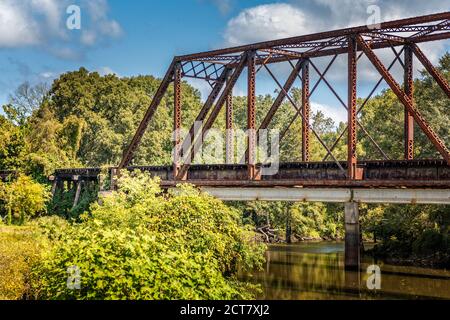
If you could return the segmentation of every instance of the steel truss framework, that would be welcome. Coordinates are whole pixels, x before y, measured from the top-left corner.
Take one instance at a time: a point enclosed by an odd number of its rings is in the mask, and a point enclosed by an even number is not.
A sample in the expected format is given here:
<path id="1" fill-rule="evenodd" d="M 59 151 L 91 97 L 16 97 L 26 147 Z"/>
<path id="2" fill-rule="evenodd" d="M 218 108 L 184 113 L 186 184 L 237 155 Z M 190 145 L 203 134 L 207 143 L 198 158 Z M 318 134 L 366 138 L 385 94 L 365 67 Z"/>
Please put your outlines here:
<path id="1" fill-rule="evenodd" d="M 247 129 L 266 129 L 285 99 L 295 108 L 295 115 L 280 136 L 282 140 L 296 119 L 302 118 L 302 161 L 306 162 L 310 161 L 310 135 L 314 134 L 327 152 L 324 162 L 331 157 L 348 180 L 359 180 L 361 175 L 358 171 L 358 162 L 356 148 L 359 130 L 370 140 L 385 160 L 391 160 L 359 121 L 357 117 L 384 80 L 405 107 L 404 132 L 405 160 L 412 160 L 414 156 L 414 124 L 418 125 L 439 152 L 448 165 L 450 165 L 450 153 L 443 141 L 422 116 L 414 100 L 413 75 L 413 56 L 417 58 L 450 99 L 450 87 L 446 80 L 432 64 L 416 44 L 432 41 L 444 40 L 450 38 L 450 11 L 436 14 L 405 19 L 383 23 L 377 28 L 363 26 L 301 36 L 175 57 L 172 62 L 130 144 L 124 153 L 119 169 L 129 166 L 146 130 L 170 84 L 174 82 L 174 131 L 181 129 L 182 103 L 181 82 L 183 78 L 195 78 L 207 81 L 212 89 L 195 121 L 201 121 L 203 125 L 198 136 L 194 136 L 194 124 L 189 130 L 189 139 L 183 140 L 177 133 L 174 141 L 174 175 L 178 181 L 186 179 L 189 168 L 187 158 L 193 160 L 200 147 L 206 132 L 211 128 L 223 106 L 226 105 L 226 129 L 233 129 L 233 88 L 244 70 L 247 69 L 248 98 L 247 103 Z M 347 126 L 332 146 L 328 146 L 310 124 L 310 100 L 320 83 L 324 83 L 348 112 Z M 279 93 L 262 122 L 257 127 L 256 118 L 256 101 L 255 97 L 256 75 L 261 69 L 265 69 L 278 86 Z M 382 76 L 368 96 L 361 105 L 357 106 L 357 69 L 358 61 L 364 54 Z M 347 103 L 340 97 L 332 85 L 326 78 L 327 73 L 339 55 L 348 55 L 348 99 Z M 246 160 L 249 180 L 260 180 L 255 164 L 255 152 L 258 142 L 256 134 L 249 134 L 247 145 Z M 335 148 L 347 132 L 348 153 L 346 170 L 333 154 Z M 282 84 L 270 69 L 270 64 L 288 62 L 293 70 Z M 390 65 L 385 66 L 376 55 L 376 50 L 390 47 L 396 56 Z M 289 93 L 296 79 L 300 79 L 302 86 L 302 95 L 301 106 L 296 103 Z M 400 63 L 404 70 L 404 83 L 403 87 L 396 81 L 390 72 L 396 62 Z M 332 59 L 323 71 L 319 70 L 313 59 L 328 56 Z M 231 130 L 227 130 L 227 159 L 231 159 L 233 150 Z M 310 81 L 310 73 L 313 69 L 319 75 L 318 81 L 311 87 Z M 179 150 L 189 150 L 188 154 L 181 155 Z"/>

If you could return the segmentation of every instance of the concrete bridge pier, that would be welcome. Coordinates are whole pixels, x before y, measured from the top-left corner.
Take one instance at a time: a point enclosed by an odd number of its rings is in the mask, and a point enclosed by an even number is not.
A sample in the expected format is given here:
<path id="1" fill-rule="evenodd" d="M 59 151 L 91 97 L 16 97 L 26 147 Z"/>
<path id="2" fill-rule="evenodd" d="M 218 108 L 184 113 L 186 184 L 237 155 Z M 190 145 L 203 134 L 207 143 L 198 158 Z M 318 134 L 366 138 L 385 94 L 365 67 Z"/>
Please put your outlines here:
<path id="1" fill-rule="evenodd" d="M 345 270 L 359 270 L 360 262 L 360 235 L 359 214 L 359 210 L 358 203 L 354 202 L 345 203 Z"/>

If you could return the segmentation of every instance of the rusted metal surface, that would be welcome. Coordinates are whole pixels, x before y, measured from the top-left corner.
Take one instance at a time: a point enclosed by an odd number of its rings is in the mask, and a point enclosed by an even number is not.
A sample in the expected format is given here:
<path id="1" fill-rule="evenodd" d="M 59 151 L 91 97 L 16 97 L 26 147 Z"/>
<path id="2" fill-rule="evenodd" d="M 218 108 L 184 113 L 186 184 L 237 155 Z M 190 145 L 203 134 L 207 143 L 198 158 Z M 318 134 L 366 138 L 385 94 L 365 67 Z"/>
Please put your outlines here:
<path id="1" fill-rule="evenodd" d="M 252 51 L 248 53 L 247 64 L 247 75 L 248 79 L 247 84 L 247 124 L 248 136 L 247 140 L 248 152 L 246 162 L 248 166 L 248 179 L 252 180 L 257 178 L 256 165 L 256 97 L 256 53 Z"/>
<path id="2" fill-rule="evenodd" d="M 404 50 L 405 54 L 404 65 L 404 90 L 409 99 L 414 102 L 414 93 L 413 70 L 413 54 L 411 46 L 407 45 Z M 414 118 L 405 106 L 404 132 L 405 142 L 405 160 L 412 160 L 414 157 Z"/>
<path id="3" fill-rule="evenodd" d="M 201 146 L 203 140 L 207 131 L 211 128 L 227 99 L 229 94 L 232 90 L 234 86 L 242 72 L 247 62 L 247 57 L 245 54 L 241 59 L 240 63 L 233 72 L 227 82 L 225 87 L 217 101 L 208 118 L 204 124 L 201 130 L 200 137 L 194 139 L 191 143 L 191 158 L 194 159 Z M 185 175 L 190 165 L 185 163 L 181 168 L 178 175 Z"/>
<path id="4" fill-rule="evenodd" d="M 227 97 L 226 104 L 226 111 L 225 115 L 226 119 L 225 118 L 226 124 L 226 163 L 234 163 L 234 133 L 233 128 L 234 130 L 233 119 L 233 91 L 231 90 L 228 95 Z"/>
<path id="5" fill-rule="evenodd" d="M 308 162 L 310 158 L 310 128 L 309 130 L 310 122 L 310 79 L 309 64 L 309 60 L 305 60 L 304 64 L 302 66 L 302 111 L 303 115 L 302 124 L 302 162 Z"/>
<path id="6" fill-rule="evenodd" d="M 129 167 L 143 135 L 170 83 L 174 82 L 175 87 L 174 112 L 174 129 L 181 127 L 181 93 L 179 84 L 184 77 L 204 80 L 213 88 L 195 121 L 203 122 L 199 136 L 194 135 L 195 125 L 191 126 L 188 137 L 181 145 L 183 154 L 179 154 L 180 136 L 175 136 L 175 161 L 174 172 L 158 171 L 166 180 L 195 179 L 202 173 L 191 164 L 201 147 L 206 132 L 211 128 L 222 108 L 226 104 L 227 153 L 226 162 L 232 161 L 231 146 L 232 138 L 228 132 L 232 127 L 232 91 L 243 70 L 248 69 L 248 111 L 247 128 L 251 130 L 247 145 L 246 159 L 248 164 L 245 179 L 253 180 L 257 178 L 258 166 L 254 165 L 253 152 L 258 143 L 255 128 L 262 130 L 268 128 L 275 114 L 285 99 L 295 108 L 295 115 L 280 135 L 281 139 L 285 136 L 293 123 L 300 117 L 302 121 L 302 161 L 310 161 L 309 134 L 313 133 L 327 153 L 324 161 L 331 157 L 334 162 L 334 168 L 317 168 L 324 172 L 302 171 L 298 179 L 315 179 L 326 176 L 324 180 L 345 179 L 365 181 L 377 175 L 375 169 L 366 168 L 357 161 L 356 147 L 358 139 L 357 129 L 366 136 L 386 161 L 390 159 L 358 119 L 358 115 L 381 84 L 384 79 L 405 107 L 405 159 L 410 160 L 414 158 L 414 121 L 450 165 L 450 154 L 442 140 L 432 129 L 414 104 L 412 73 L 412 54 L 413 52 L 443 90 L 450 97 L 449 85 L 446 80 L 430 62 L 418 47 L 418 43 L 441 40 L 450 38 L 450 11 L 436 14 L 387 22 L 374 29 L 368 26 L 355 27 L 217 50 L 175 57 L 139 127 L 124 155 L 118 169 Z M 340 135 L 337 141 L 330 147 L 309 123 L 310 113 L 309 99 L 321 83 L 325 83 L 348 113 L 347 127 Z M 259 125 L 256 121 L 256 102 L 255 98 L 256 74 L 264 67 L 279 87 L 279 93 L 272 106 Z M 357 63 L 364 53 L 382 76 L 361 106 L 356 105 Z M 348 54 L 348 101 L 344 102 L 333 85 L 325 76 L 336 59 L 341 54 Z M 287 62 L 294 68 L 283 86 L 268 66 L 278 62 Z M 340 163 L 332 153 L 346 132 L 348 140 L 348 160 Z M 395 60 L 386 68 L 377 57 L 375 50 L 390 48 L 395 54 Z M 405 83 L 404 88 L 393 79 L 390 70 L 397 61 L 405 68 Z M 302 93 L 301 107 L 289 94 L 297 77 L 301 79 Z M 232 174 L 225 170 L 220 170 L 210 177 L 219 181 L 235 177 L 242 179 L 241 172 Z M 331 60 L 322 72 L 315 65 L 314 58 L 330 56 Z M 318 74 L 319 78 L 310 91 L 309 66 Z M 398 174 L 384 168 L 379 175 L 392 177 Z M 428 175 L 421 168 L 415 175 L 417 179 Z M 403 51 L 405 55 L 404 64 L 400 57 Z M 446 174 L 447 168 L 437 168 Z"/>
<path id="7" fill-rule="evenodd" d="M 411 47 L 419 61 L 421 62 L 426 69 L 435 80 L 442 89 L 447 95 L 450 99 L 450 87 L 448 83 L 441 73 L 437 70 L 427 58 L 426 56 L 420 49 L 417 45 L 413 44 Z"/>
<path id="8" fill-rule="evenodd" d="M 223 87 L 227 78 L 232 70 L 229 68 L 225 68 L 219 78 L 219 81 L 216 82 L 212 89 L 212 90 L 204 104 L 195 120 L 194 124 L 192 124 L 189 133 L 189 139 L 184 139 L 182 146 L 182 151 L 189 147 L 195 138 L 194 132 L 195 130 L 195 123 L 200 123 L 204 121 L 208 113 L 212 107 Z M 195 161 L 191 152 L 191 162 Z"/>
<path id="9" fill-rule="evenodd" d="M 181 64 L 177 63 L 175 67 L 174 86 L 174 112 L 173 110 L 174 116 L 174 124 L 173 128 L 174 132 L 173 147 L 174 152 L 173 153 L 173 162 L 174 176 L 177 177 L 180 166 L 180 161 L 181 139 L 180 134 L 181 136 L 181 100 L 182 98 L 181 87 L 182 71 Z"/>
<path id="10" fill-rule="evenodd" d="M 377 34 L 396 33 L 418 31 L 430 31 L 430 26 L 414 26 L 419 24 L 432 23 L 438 24 L 445 20 L 450 19 L 450 12 L 443 12 L 429 15 L 386 22 L 382 23 L 378 29 L 373 29 L 366 25 L 362 26 L 317 33 L 313 34 L 277 40 L 261 42 L 259 43 L 199 53 L 186 55 L 177 57 L 179 61 L 188 60 L 194 60 L 202 58 L 209 58 L 220 55 L 228 55 L 253 50 L 289 48 L 295 47 L 296 48 L 305 47 L 309 48 L 314 47 L 325 48 L 331 45 L 345 47 L 345 39 L 337 43 L 332 42 L 316 44 L 314 42 L 322 40 L 326 42 L 333 38 L 346 36 L 359 33 L 368 33 Z M 436 37 L 444 39 L 449 36 L 439 32 Z M 411 39 L 417 40 L 423 37 L 419 35 Z M 448 25 L 439 30 L 449 30 Z M 382 43 L 388 42 L 385 40 L 381 40 Z"/>
<path id="11" fill-rule="evenodd" d="M 281 186 L 314 187 L 329 187 L 342 188 L 346 187 L 363 188 L 386 188 L 390 187 L 401 188 L 450 188 L 450 167 L 442 160 L 414 160 L 410 161 L 402 160 L 392 161 L 359 161 L 358 168 L 362 173 L 361 180 L 348 180 L 347 175 L 340 170 L 335 162 L 311 162 L 281 163 L 278 174 L 271 176 L 263 176 L 260 181 L 248 179 L 247 165 L 192 165 L 188 173 L 186 182 L 199 186 L 232 187 L 271 187 Z M 59 181 L 90 181 L 98 179 L 101 169 L 97 168 L 89 169 L 65 169 L 56 171 L 53 178 Z M 138 170 L 149 172 L 152 176 L 160 178 L 163 187 L 174 186 L 181 181 L 174 180 L 172 166 L 139 166 L 125 168 L 130 171 Z M 342 167 L 346 168 L 346 162 L 341 162 Z M 262 166 L 257 165 L 257 169 Z"/>
<path id="12" fill-rule="evenodd" d="M 450 153 L 441 138 L 437 135 L 417 109 L 414 104 L 401 88 L 399 84 L 395 80 L 378 58 L 373 51 L 359 34 L 356 38 L 358 44 L 362 49 L 368 58 L 385 80 L 401 102 L 402 102 L 417 123 L 446 161 L 450 164 Z"/>
<path id="13" fill-rule="evenodd" d="M 273 118 L 286 97 L 286 93 L 290 91 L 294 83 L 300 72 L 305 61 L 300 59 L 293 67 L 293 69 L 287 79 L 283 87 L 283 90 L 280 90 L 272 105 L 259 126 L 258 131 L 259 132 L 268 128 Z M 245 153 L 245 157 L 248 157 L 248 147 Z"/>
<path id="14" fill-rule="evenodd" d="M 357 150 L 356 152 L 357 144 L 357 105 L 356 107 L 357 93 L 356 91 L 357 87 L 357 60 L 356 40 L 354 36 L 350 36 L 348 41 L 349 43 L 348 48 L 348 105 L 347 110 L 348 116 L 348 120 L 347 159 L 348 180 L 349 179 L 353 180 L 357 178 Z"/>

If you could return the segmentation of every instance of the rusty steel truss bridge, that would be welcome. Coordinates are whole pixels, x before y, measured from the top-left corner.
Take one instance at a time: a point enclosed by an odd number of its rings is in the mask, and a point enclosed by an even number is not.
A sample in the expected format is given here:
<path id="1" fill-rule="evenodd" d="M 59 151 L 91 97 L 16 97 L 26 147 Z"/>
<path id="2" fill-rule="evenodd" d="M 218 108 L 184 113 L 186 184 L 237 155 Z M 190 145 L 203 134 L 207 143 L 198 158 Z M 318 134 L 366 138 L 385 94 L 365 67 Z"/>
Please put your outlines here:
<path id="1" fill-rule="evenodd" d="M 420 105 L 415 104 L 413 73 L 414 56 L 428 72 L 445 94 L 450 98 L 450 88 L 447 81 L 419 47 L 421 43 L 450 39 L 450 11 L 435 14 L 382 23 L 377 26 L 361 26 L 217 50 L 174 57 L 141 122 L 118 167 L 111 170 L 113 176 L 122 170 L 141 169 L 161 178 L 163 187 L 171 187 L 184 181 L 204 188 L 259 188 L 294 187 L 299 188 L 404 189 L 450 189 L 450 153 L 442 138 L 437 134 L 422 115 Z M 207 131 L 211 129 L 222 109 L 226 108 L 226 159 L 232 159 L 234 155 L 233 137 L 230 133 L 234 126 L 233 111 L 233 88 L 240 77 L 245 71 L 247 79 L 247 128 L 245 164 L 201 165 L 191 164 L 201 147 Z M 404 158 L 392 160 L 382 149 L 361 122 L 358 116 L 384 80 L 404 107 L 404 126 L 404 140 L 397 143 L 404 145 Z M 295 114 L 280 135 L 282 140 L 297 118 L 301 120 L 301 150 L 302 162 L 280 163 L 278 174 L 270 176 L 261 175 L 261 170 L 265 165 L 256 162 L 256 150 L 258 146 L 258 132 L 267 128 L 285 100 L 293 107 Z M 172 83 L 174 88 L 173 95 L 174 163 L 170 166 L 132 166 L 133 157 L 162 100 Z M 348 114 L 347 125 L 334 144 L 328 146 L 310 122 L 311 109 L 309 100 L 320 84 L 326 85 Z M 194 121 L 203 123 L 200 130 L 195 130 L 194 122 L 184 140 L 180 132 L 182 120 L 182 79 L 191 78 L 205 80 L 211 87 L 211 91 Z M 265 69 L 277 86 L 278 94 L 261 123 L 256 123 L 256 74 Z M 362 104 L 357 102 L 358 62 L 364 55 L 381 76 Z M 346 56 L 348 98 L 346 102 L 341 98 L 336 89 L 326 76 L 331 67 L 341 55 Z M 96 168 L 57 170 L 52 178 L 55 189 L 66 181 L 97 181 L 100 169 Z M 414 159 L 414 126 L 419 127 L 440 155 L 440 159 Z M 361 136 L 367 137 L 381 156 L 377 159 L 358 159 L 357 144 Z M 326 157 L 320 162 L 311 162 L 310 140 L 313 135 L 326 151 Z M 279 80 L 274 74 L 272 65 L 281 63 L 288 64 L 291 70 L 286 79 Z M 338 161 L 333 152 L 346 136 L 347 152 L 346 161 Z M 394 54 L 394 59 L 388 66 L 382 62 L 377 52 L 382 49 L 389 50 Z M 301 82 L 301 102 L 295 101 L 290 92 L 296 80 Z M 401 83 L 397 82 L 391 71 L 396 63 L 400 64 L 404 76 Z M 329 61 L 324 70 L 319 69 L 317 59 L 321 57 L 329 57 Z M 319 77 L 315 83 L 310 83 L 310 75 L 313 71 Z M 450 197 L 447 193 L 443 202 L 450 202 Z M 420 199 L 409 199 L 413 202 Z"/>
<path id="2" fill-rule="evenodd" d="M 444 141 L 433 129 L 421 113 L 421 106 L 416 104 L 414 94 L 413 63 L 417 59 L 450 100 L 450 88 L 448 82 L 420 48 L 419 44 L 450 39 L 450 11 L 429 15 L 382 23 L 378 26 L 363 26 L 337 30 L 175 57 L 170 65 L 118 167 L 110 169 L 112 182 L 122 170 L 139 169 L 160 177 L 162 186 L 169 189 L 183 182 L 193 184 L 224 200 L 263 200 L 345 202 L 346 257 L 344 262 L 348 268 L 359 265 L 359 220 L 358 203 L 417 203 L 450 204 L 450 153 Z M 233 138 L 230 133 L 234 126 L 233 111 L 233 89 L 243 72 L 247 74 L 247 130 L 245 164 L 198 165 L 190 163 L 201 149 L 203 139 L 214 124 L 223 108 L 226 108 L 226 162 L 234 156 Z M 404 107 L 404 127 L 404 140 L 397 143 L 404 145 L 404 159 L 390 159 L 360 121 L 358 116 L 384 80 Z M 268 128 L 275 115 L 285 101 L 292 105 L 295 115 L 280 134 L 282 140 L 297 118 L 302 121 L 301 148 L 302 162 L 280 163 L 278 174 L 270 176 L 261 175 L 261 171 L 265 164 L 256 163 L 256 150 L 258 146 L 258 132 Z M 171 83 L 174 88 L 173 106 L 174 154 L 173 166 L 132 166 L 133 156 Z M 328 146 L 311 124 L 310 98 L 321 83 L 326 85 L 348 114 L 347 126 L 334 144 Z M 195 119 L 203 124 L 198 133 L 193 123 L 184 141 L 180 132 L 182 121 L 182 78 L 193 78 L 206 81 L 212 89 Z M 76 189 L 74 206 L 79 199 L 82 186 L 98 184 L 101 170 L 97 168 L 57 170 L 53 176 L 53 193 Z M 275 82 L 279 93 L 261 123 L 256 123 L 256 75 L 264 69 Z M 364 55 L 381 77 L 362 104 L 357 104 L 358 62 Z M 348 98 L 346 102 L 339 95 L 336 88 L 325 76 L 341 54 L 347 58 L 347 80 Z M 414 159 L 414 126 L 421 130 L 440 155 L 439 159 Z M 358 159 L 357 144 L 362 135 L 368 138 L 380 155 L 380 159 Z M 313 135 L 326 151 L 326 157 L 320 162 L 311 162 L 310 139 Z M 287 78 L 280 80 L 275 76 L 272 65 L 281 63 L 288 64 L 291 70 Z M 346 135 L 347 161 L 338 161 L 333 152 Z M 395 59 L 387 66 L 381 61 L 379 53 L 381 49 L 392 50 Z M 301 100 L 298 104 L 290 92 L 298 78 L 301 83 Z M 393 75 L 391 70 L 398 62 L 401 66 L 404 76 L 400 84 Z M 328 56 L 330 60 L 324 71 L 319 69 L 317 59 Z M 310 84 L 311 72 L 317 73 L 318 81 Z"/>
<path id="3" fill-rule="evenodd" d="M 415 104 L 413 74 L 413 62 L 416 57 L 446 95 L 450 98 L 450 88 L 447 81 L 419 47 L 421 43 L 450 39 L 450 12 L 435 14 L 382 23 L 378 26 L 362 26 L 246 45 L 174 57 L 156 93 L 120 163 L 112 172 L 128 169 L 140 169 L 161 177 L 163 186 L 171 187 L 183 181 L 203 187 L 243 188 L 248 187 L 359 188 L 450 189 L 450 153 L 442 138 L 435 132 L 421 113 L 420 106 Z M 191 164 L 199 150 L 206 133 L 213 125 L 222 109 L 226 108 L 226 158 L 231 159 L 234 155 L 233 138 L 230 133 L 233 128 L 233 89 L 244 70 L 247 76 L 247 128 L 249 133 L 246 140 L 245 164 L 200 165 Z M 393 160 L 382 149 L 359 120 L 358 116 L 384 80 L 404 107 L 404 140 L 397 142 L 404 145 L 404 158 Z M 256 163 L 256 149 L 258 145 L 258 132 L 268 128 L 284 100 L 294 107 L 295 115 L 280 134 L 280 139 L 284 138 L 295 120 L 302 119 L 301 148 L 302 162 L 290 163 L 281 163 L 278 174 L 271 176 L 261 176 L 261 168 L 265 165 Z M 174 147 L 174 166 L 152 167 L 136 167 L 132 165 L 133 157 L 170 84 L 174 87 L 173 111 Z M 310 123 L 310 98 L 321 83 L 327 86 L 345 109 L 348 116 L 347 126 L 333 145 L 327 145 Z M 194 121 L 203 123 L 201 129 L 196 131 L 193 124 L 184 140 L 180 133 L 182 118 L 182 81 L 185 77 L 205 80 L 211 87 L 211 91 Z M 256 123 L 256 74 L 265 69 L 277 86 L 278 94 L 261 123 Z M 358 62 L 364 55 L 381 76 L 362 104 L 357 104 Z M 341 98 L 333 85 L 325 76 L 339 55 L 347 56 L 348 102 Z M 418 126 L 439 153 L 441 159 L 414 159 L 414 126 Z M 73 180 L 72 177 L 88 181 L 97 177 L 99 169 L 69 169 L 59 170 L 55 173 L 54 180 Z M 381 160 L 358 160 L 357 149 L 358 137 L 365 135 L 379 153 Z M 321 162 L 310 162 L 310 138 L 314 135 L 328 154 Z M 271 66 L 278 63 L 290 64 L 291 71 L 286 79 L 277 79 Z M 347 161 L 338 161 L 333 153 L 338 144 L 346 135 Z M 383 64 L 376 52 L 381 49 L 393 50 L 394 60 L 388 65 Z M 290 92 L 297 78 L 301 83 L 302 98 L 299 104 L 295 101 Z M 396 81 L 391 71 L 395 63 L 400 63 L 404 74 L 403 84 Z M 316 58 L 331 57 L 324 70 L 319 70 Z M 315 72 L 319 78 L 314 84 L 310 83 L 310 72 Z"/>
<path id="4" fill-rule="evenodd" d="M 448 39 L 450 35 L 450 12 L 436 14 L 382 23 L 379 27 L 363 26 L 313 34 L 175 57 L 168 70 L 129 146 L 124 153 L 119 170 L 129 167 L 144 134 L 170 84 L 174 85 L 174 111 L 173 128 L 175 133 L 174 146 L 175 152 L 173 170 L 166 168 L 146 167 L 142 168 L 160 175 L 165 185 L 173 185 L 183 180 L 200 186 L 237 187 L 249 186 L 360 187 L 448 187 L 450 182 L 450 153 L 444 142 L 421 114 L 420 107 L 415 104 L 413 78 L 413 56 L 417 58 L 450 99 L 450 88 L 448 83 L 419 47 L 420 43 Z M 199 150 L 205 134 L 213 125 L 222 109 L 226 107 L 226 130 L 233 129 L 233 88 L 245 69 L 247 73 L 247 128 L 249 132 L 245 159 L 246 167 L 233 165 L 213 166 L 194 166 L 190 164 Z M 302 120 L 302 163 L 282 164 L 279 175 L 262 177 L 260 171 L 261 165 L 256 164 L 257 132 L 268 127 L 282 103 L 287 100 L 295 110 L 295 115 L 281 135 L 281 140 L 297 118 Z M 360 122 L 357 117 L 384 80 L 404 106 L 404 161 L 392 161 Z M 326 144 L 310 123 L 310 98 L 320 83 L 325 83 L 340 102 L 348 115 L 347 127 L 331 147 Z M 181 82 L 183 78 L 201 79 L 209 83 L 212 89 L 196 119 L 204 124 L 196 137 L 193 124 L 189 131 L 189 139 L 182 140 L 180 133 L 182 114 L 182 101 Z M 263 68 L 276 83 L 279 93 L 261 123 L 256 124 L 256 75 Z M 362 105 L 357 104 L 357 73 L 358 61 L 364 54 L 379 73 L 381 77 Z M 348 60 L 348 100 L 346 104 L 325 76 L 339 55 L 345 55 Z M 443 158 L 430 160 L 414 160 L 414 125 L 419 127 Z M 358 162 L 356 147 L 359 135 L 367 136 L 384 160 Z M 315 136 L 328 154 L 321 163 L 310 163 L 310 135 Z M 293 69 L 285 81 L 279 80 L 271 69 L 271 65 L 287 61 Z M 348 157 L 345 163 L 338 161 L 332 153 L 346 133 Z M 391 49 L 395 56 L 394 61 L 386 67 L 375 53 L 382 48 Z M 302 88 L 301 106 L 297 104 L 289 93 L 297 78 L 301 80 Z M 399 84 L 390 72 L 397 60 L 404 69 L 404 85 Z M 324 71 L 318 69 L 315 58 L 330 56 L 331 60 Z M 227 160 L 233 157 L 232 137 L 227 133 Z M 320 78 L 314 85 L 310 84 L 310 71 L 315 71 Z M 181 154 L 181 150 L 190 150 L 185 154 Z"/>

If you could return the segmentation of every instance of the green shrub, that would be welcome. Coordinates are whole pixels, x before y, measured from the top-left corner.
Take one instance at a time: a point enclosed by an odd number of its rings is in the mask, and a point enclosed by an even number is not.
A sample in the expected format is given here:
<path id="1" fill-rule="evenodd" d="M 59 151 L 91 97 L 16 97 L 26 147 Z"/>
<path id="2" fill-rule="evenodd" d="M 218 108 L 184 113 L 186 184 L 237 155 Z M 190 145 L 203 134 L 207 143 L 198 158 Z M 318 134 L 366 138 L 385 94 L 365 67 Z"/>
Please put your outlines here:
<path id="1" fill-rule="evenodd" d="M 9 227 L 0 225 L 0 300 L 10 300 L 32 298 L 31 285 L 31 274 L 32 266 L 40 260 L 43 251 L 45 247 L 45 241 L 35 227 Z"/>
<path id="2" fill-rule="evenodd" d="M 252 241 L 253 233 L 239 224 L 239 213 L 225 205 L 220 201 L 199 192 L 191 187 L 182 187 L 173 192 L 163 195 L 159 187 L 159 181 L 151 179 L 148 175 L 136 172 L 133 177 L 125 174 L 119 181 L 119 190 L 101 200 L 102 204 L 93 204 L 90 214 L 83 217 L 83 222 L 66 228 L 45 259 L 35 270 L 35 275 L 39 281 L 35 284 L 36 294 L 43 299 L 245 299 L 254 297 L 255 287 L 238 281 L 235 276 L 238 266 L 247 269 L 261 266 L 265 248 Z M 75 266 L 80 272 L 81 285 L 79 290 L 72 290 L 67 286 L 68 268 Z"/>
<path id="3" fill-rule="evenodd" d="M 450 245 L 449 241 L 448 236 L 440 233 L 436 230 L 427 230 L 422 234 L 413 242 L 412 247 L 413 253 L 417 255 L 429 255 L 439 251 L 446 252 L 446 251 L 450 253 Z"/>
<path id="4" fill-rule="evenodd" d="M 0 184 L 0 197 L 2 204 L 2 215 L 4 215 L 7 224 L 15 224 L 22 225 L 31 218 L 36 216 L 41 213 L 45 212 L 46 204 L 50 197 L 49 193 L 46 187 L 33 181 L 30 177 L 22 175 L 10 183 Z"/>

